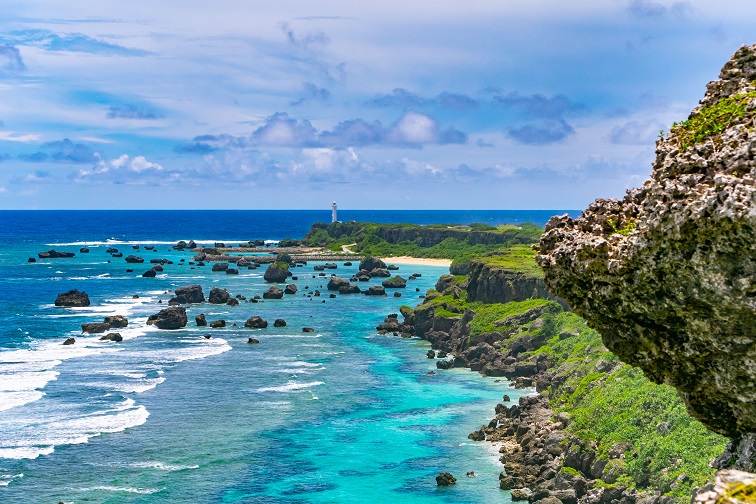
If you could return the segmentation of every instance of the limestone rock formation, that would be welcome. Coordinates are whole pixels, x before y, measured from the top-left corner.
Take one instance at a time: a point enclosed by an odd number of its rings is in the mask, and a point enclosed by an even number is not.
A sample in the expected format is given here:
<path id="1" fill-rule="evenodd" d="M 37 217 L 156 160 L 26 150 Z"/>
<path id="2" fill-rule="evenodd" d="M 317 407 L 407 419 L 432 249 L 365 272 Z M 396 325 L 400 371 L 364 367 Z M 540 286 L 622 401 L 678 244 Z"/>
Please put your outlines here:
<path id="1" fill-rule="evenodd" d="M 200 285 L 190 285 L 175 289 L 174 293 L 177 301 L 182 304 L 195 303 L 201 303 L 205 301 L 204 294 Z"/>
<path id="2" fill-rule="evenodd" d="M 58 295 L 55 302 L 55 306 L 76 307 L 85 307 L 90 306 L 90 301 L 88 295 L 84 292 L 75 289 Z"/>
<path id="3" fill-rule="evenodd" d="M 182 307 L 172 307 L 162 310 L 156 314 L 149 316 L 147 323 L 149 325 L 154 325 L 160 329 L 170 329 L 168 330 L 179 329 L 185 327 L 187 323 L 186 309 Z"/>
<path id="4" fill-rule="evenodd" d="M 650 379 L 676 387 L 692 415 L 716 432 L 737 437 L 756 430 L 756 174 L 756 45 L 741 47 L 721 71 L 719 80 L 708 84 L 706 95 L 684 123 L 674 125 L 668 135 L 657 142 L 653 173 L 641 188 L 629 190 L 624 200 L 597 199 L 575 221 L 567 216 L 552 217 L 541 240 L 537 260 L 544 270 L 546 284 L 601 333 L 606 346 L 626 362 L 641 367 Z"/>
<path id="5" fill-rule="evenodd" d="M 278 283 L 285 282 L 288 277 L 289 272 L 288 268 L 288 264 L 284 262 L 274 262 L 269 265 L 264 274 L 264 281 L 269 282 Z"/>

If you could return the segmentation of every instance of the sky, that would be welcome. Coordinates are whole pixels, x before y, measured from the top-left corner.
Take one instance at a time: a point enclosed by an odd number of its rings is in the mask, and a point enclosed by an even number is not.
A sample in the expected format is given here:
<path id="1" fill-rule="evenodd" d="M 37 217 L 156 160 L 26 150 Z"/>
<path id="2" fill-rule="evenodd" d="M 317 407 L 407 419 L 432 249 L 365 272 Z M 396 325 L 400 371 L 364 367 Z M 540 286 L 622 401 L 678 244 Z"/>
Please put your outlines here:
<path id="1" fill-rule="evenodd" d="M 732 54 L 742 45 L 756 43 L 756 3 L 751 0 L 585 0 L 385 1 L 279 0 L 274 2 L 183 0 L 108 2 L 3 0 L 0 10 L 0 209 L 327 209 L 335 199 L 343 209 L 582 209 L 595 198 L 622 197 L 626 189 L 642 184 L 651 172 L 656 137 L 675 121 L 684 120 Z"/>

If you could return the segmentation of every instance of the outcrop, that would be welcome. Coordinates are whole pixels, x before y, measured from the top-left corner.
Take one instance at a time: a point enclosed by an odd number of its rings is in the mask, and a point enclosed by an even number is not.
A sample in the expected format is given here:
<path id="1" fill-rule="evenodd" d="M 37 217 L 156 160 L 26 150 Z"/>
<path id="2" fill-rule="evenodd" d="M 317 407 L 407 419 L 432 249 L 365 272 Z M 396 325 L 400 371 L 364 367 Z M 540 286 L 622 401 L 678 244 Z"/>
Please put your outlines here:
<path id="1" fill-rule="evenodd" d="M 289 275 L 289 271 L 287 262 L 279 261 L 270 264 L 266 270 L 264 274 L 264 280 L 267 282 L 277 283 L 281 283 L 286 281 Z"/>
<path id="2" fill-rule="evenodd" d="M 258 316 L 254 316 L 250 318 L 245 322 L 245 327 L 250 328 L 256 329 L 260 329 L 267 328 L 268 325 L 267 321 Z"/>
<path id="3" fill-rule="evenodd" d="M 186 309 L 182 307 L 170 307 L 148 317 L 147 324 L 150 325 L 154 325 L 160 329 L 167 329 L 171 330 L 178 329 L 185 327 L 187 323 Z"/>
<path id="4" fill-rule="evenodd" d="M 363 270 L 370 271 L 374 269 L 379 268 L 385 269 L 386 265 L 381 259 L 370 256 L 367 256 L 360 261 L 359 266 L 359 270 Z"/>
<path id="5" fill-rule="evenodd" d="M 181 304 L 201 303 L 205 301 L 204 294 L 200 285 L 188 285 L 190 286 L 178 287 L 174 292 L 176 300 Z"/>
<path id="6" fill-rule="evenodd" d="M 55 306 L 74 307 L 85 307 L 90 306 L 90 301 L 88 296 L 85 292 L 74 289 L 64 293 L 58 294 L 55 302 Z"/>
<path id="7" fill-rule="evenodd" d="M 576 220 L 565 216 L 551 218 L 540 241 L 537 260 L 544 270 L 546 284 L 603 335 L 604 344 L 624 361 L 640 367 L 652 381 L 674 385 L 687 405 L 689 412 L 712 430 L 738 439 L 756 430 L 756 224 L 756 45 L 741 47 L 724 66 L 718 80 L 708 84 L 706 94 L 684 123 L 673 125 L 669 133 L 657 142 L 652 177 L 621 200 L 597 199 Z"/>
<path id="8" fill-rule="evenodd" d="M 275 286 L 271 286 L 270 288 L 263 293 L 263 298 L 266 299 L 281 299 L 283 296 L 283 290 Z"/>
<path id="9" fill-rule="evenodd" d="M 222 289 L 215 287 L 213 287 L 210 292 L 208 297 L 208 301 L 213 304 L 224 304 L 230 299 L 230 295 L 226 289 Z"/>
<path id="10" fill-rule="evenodd" d="M 109 328 L 124 328 L 128 326 L 128 318 L 118 315 L 114 316 L 106 316 L 104 319 L 104 323 L 108 324 Z"/>

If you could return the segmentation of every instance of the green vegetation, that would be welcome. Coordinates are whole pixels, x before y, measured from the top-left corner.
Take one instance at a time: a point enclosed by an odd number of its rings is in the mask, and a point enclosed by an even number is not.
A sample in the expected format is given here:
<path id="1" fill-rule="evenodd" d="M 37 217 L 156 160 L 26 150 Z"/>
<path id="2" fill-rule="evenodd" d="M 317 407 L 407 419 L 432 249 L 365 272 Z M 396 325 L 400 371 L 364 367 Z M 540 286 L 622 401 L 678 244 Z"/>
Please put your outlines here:
<path id="1" fill-rule="evenodd" d="M 748 109 L 748 105 L 751 100 L 756 98 L 756 90 L 746 93 L 733 95 L 722 99 L 713 105 L 704 108 L 696 115 L 681 123 L 674 123 L 670 131 L 676 137 L 677 143 L 681 150 L 685 150 L 690 146 L 703 142 L 723 132 L 736 121 L 746 119 L 753 119 L 756 115 L 756 108 Z"/>
<path id="2" fill-rule="evenodd" d="M 628 235 L 635 230 L 636 220 L 634 219 L 629 219 L 623 227 L 618 228 L 613 219 L 609 219 L 608 222 L 612 230 L 611 235 L 618 234 L 624 236 Z"/>
<path id="3" fill-rule="evenodd" d="M 452 225 L 434 225 L 422 226 L 410 224 L 384 224 L 349 222 L 348 223 L 314 224 L 304 239 L 299 242 L 303 245 L 322 246 L 335 251 L 340 251 L 342 245 L 355 244 L 352 248 L 355 252 L 383 257 L 394 255 L 405 255 L 420 257 L 457 259 L 461 261 L 505 249 L 511 245 L 536 243 L 544 229 L 534 224 L 526 223 L 520 226 L 510 225 L 493 226 L 477 223 L 468 226 Z"/>
<path id="4" fill-rule="evenodd" d="M 514 245 L 506 249 L 478 258 L 483 263 L 496 269 L 522 273 L 528 276 L 543 277 L 542 270 L 535 261 L 536 252 L 528 245 Z"/>

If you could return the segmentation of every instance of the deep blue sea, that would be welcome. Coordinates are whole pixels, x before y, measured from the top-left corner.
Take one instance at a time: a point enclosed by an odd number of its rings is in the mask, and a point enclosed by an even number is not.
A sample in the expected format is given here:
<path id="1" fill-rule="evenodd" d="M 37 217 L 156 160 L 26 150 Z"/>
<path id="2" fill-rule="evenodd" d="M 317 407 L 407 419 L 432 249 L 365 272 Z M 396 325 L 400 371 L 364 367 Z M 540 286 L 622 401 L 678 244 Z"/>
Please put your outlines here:
<path id="1" fill-rule="evenodd" d="M 310 298 L 303 293 L 325 287 L 327 280 L 317 276 L 313 262 L 296 270 L 298 294 L 255 304 L 243 302 L 234 307 L 206 303 L 188 306 L 189 325 L 178 331 L 164 331 L 146 325 L 147 317 L 165 307 L 176 287 L 200 283 L 206 296 L 214 285 L 248 298 L 266 291 L 262 268 L 228 275 L 189 265 L 193 254 L 170 249 L 180 239 L 233 244 L 252 239 L 300 238 L 314 222 L 331 220 L 329 211 L 0 211 L 0 503 L 337 503 L 341 502 L 464 503 L 510 502 L 508 492 L 498 490 L 499 456 L 489 444 L 469 442 L 466 435 L 493 417 L 493 408 L 506 393 L 515 399 L 528 391 L 511 389 L 508 383 L 458 369 L 428 374 L 436 365 L 424 355 L 430 346 L 421 340 L 378 335 L 374 327 L 403 304 L 415 306 L 446 268 L 400 265 L 399 275 L 423 274 L 404 290 L 401 298 L 352 295 Z M 340 220 L 428 223 L 544 223 L 560 211 L 339 211 Z M 80 332 L 81 323 L 101 321 L 107 315 L 122 315 L 130 319 L 121 343 L 105 342 Z M 149 259 L 164 258 L 172 260 L 156 278 L 141 278 L 148 265 L 131 265 L 105 252 L 108 246 Z M 74 288 L 88 292 L 92 305 L 86 308 L 54 307 L 57 294 Z M 51 247 L 76 253 L 75 258 L 26 260 Z M 226 319 L 226 328 L 195 327 L 194 316 L 203 312 L 209 320 Z M 457 486 L 437 488 L 434 476 L 448 470 L 458 478 Z M 267 330 L 244 329 L 245 320 L 256 314 L 271 322 Z M 335 273 L 349 278 L 358 268 L 340 263 Z M 286 328 L 272 328 L 276 317 L 287 320 Z M 61 345 L 68 336 L 77 338 L 74 345 Z M 246 343 L 251 335 L 262 342 L 256 346 Z M 78 252 L 86 244 L 89 254 Z"/>

